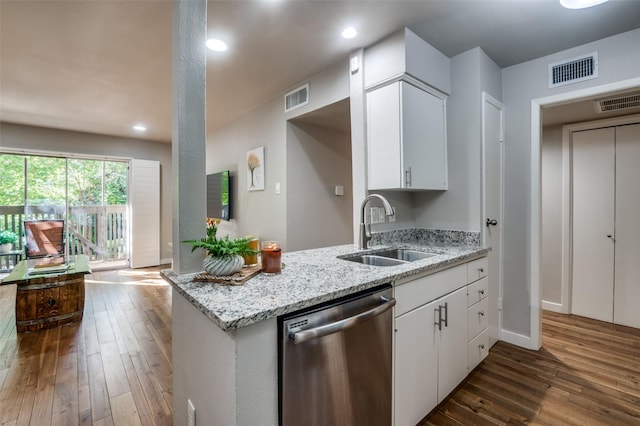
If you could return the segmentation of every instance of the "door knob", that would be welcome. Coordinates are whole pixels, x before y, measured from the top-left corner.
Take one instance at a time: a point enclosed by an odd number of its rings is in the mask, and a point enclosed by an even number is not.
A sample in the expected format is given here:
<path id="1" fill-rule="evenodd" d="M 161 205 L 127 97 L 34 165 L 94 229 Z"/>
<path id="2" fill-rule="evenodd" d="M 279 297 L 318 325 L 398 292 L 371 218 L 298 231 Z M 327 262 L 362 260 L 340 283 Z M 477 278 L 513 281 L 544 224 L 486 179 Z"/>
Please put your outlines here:
<path id="1" fill-rule="evenodd" d="M 491 219 L 487 218 L 486 221 L 486 225 L 488 228 L 491 224 L 491 226 L 496 226 L 498 222 L 495 219 Z"/>

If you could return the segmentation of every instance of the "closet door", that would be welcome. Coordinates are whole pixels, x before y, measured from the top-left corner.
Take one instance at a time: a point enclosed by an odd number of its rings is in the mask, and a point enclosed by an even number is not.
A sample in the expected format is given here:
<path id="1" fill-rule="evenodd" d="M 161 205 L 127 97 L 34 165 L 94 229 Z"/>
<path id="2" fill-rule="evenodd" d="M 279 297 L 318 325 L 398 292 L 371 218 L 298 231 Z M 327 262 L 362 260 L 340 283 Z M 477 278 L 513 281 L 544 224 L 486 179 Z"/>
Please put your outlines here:
<path id="1" fill-rule="evenodd" d="M 606 128 L 573 133 L 573 256 L 571 313 L 609 322 L 613 321 L 614 245 L 613 236 L 614 230 L 615 128 Z"/>
<path id="2" fill-rule="evenodd" d="M 640 328 L 640 124 L 617 127 L 616 134 L 616 224 L 614 304 L 614 323 Z"/>

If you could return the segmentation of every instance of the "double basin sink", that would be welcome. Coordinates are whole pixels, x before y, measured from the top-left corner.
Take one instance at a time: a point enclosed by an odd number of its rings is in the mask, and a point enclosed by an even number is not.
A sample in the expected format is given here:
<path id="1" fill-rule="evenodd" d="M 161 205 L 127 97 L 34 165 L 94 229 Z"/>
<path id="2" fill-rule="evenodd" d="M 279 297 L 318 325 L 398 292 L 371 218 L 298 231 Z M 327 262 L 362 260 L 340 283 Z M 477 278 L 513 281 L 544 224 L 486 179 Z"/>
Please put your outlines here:
<path id="1" fill-rule="evenodd" d="M 372 253 L 343 256 L 338 257 L 340 258 L 349 261 L 375 266 L 392 266 L 404 264 L 432 257 L 437 254 L 410 249 L 400 248 L 391 249 Z"/>

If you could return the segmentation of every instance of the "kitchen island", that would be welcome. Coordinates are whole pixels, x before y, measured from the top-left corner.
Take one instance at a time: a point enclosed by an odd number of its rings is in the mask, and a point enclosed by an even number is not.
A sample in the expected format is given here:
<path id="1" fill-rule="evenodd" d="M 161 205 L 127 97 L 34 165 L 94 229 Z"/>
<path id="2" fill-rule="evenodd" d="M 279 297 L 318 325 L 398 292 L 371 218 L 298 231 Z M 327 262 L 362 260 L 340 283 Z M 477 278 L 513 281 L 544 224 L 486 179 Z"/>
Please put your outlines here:
<path id="1" fill-rule="evenodd" d="M 476 246 L 414 246 L 434 254 L 431 258 L 389 267 L 370 266 L 339 258 L 359 251 L 354 245 L 345 245 L 283 254 L 284 267 L 280 275 L 259 275 L 240 286 L 228 286 L 193 281 L 196 274 L 177 275 L 170 270 L 162 271 L 162 275 L 173 287 L 173 314 L 174 424 L 186 423 L 188 400 L 193 404 L 199 423 L 219 425 L 278 425 L 278 372 L 277 317 L 292 312 L 387 283 L 394 283 L 408 278 L 437 272 L 485 255 L 489 249 Z M 377 247 L 369 251 L 375 252 L 386 247 Z"/>

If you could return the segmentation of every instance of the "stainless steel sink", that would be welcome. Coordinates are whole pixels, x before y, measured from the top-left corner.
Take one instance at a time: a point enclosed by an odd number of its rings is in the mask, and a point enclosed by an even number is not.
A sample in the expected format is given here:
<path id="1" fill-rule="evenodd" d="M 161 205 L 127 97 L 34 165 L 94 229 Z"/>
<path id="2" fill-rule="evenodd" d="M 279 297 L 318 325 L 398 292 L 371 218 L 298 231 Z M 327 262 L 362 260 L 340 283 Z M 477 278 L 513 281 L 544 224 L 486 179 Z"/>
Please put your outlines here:
<path id="1" fill-rule="evenodd" d="M 393 249 L 375 253 L 375 256 L 380 256 L 388 258 L 411 262 L 424 259 L 435 256 L 435 254 L 409 249 L 400 248 L 398 249 Z"/>
<path id="2" fill-rule="evenodd" d="M 392 249 L 365 254 L 353 255 L 339 256 L 340 259 L 375 266 L 392 266 L 399 265 L 435 256 L 435 254 L 409 249 L 400 248 L 396 249 Z"/>
<path id="3" fill-rule="evenodd" d="M 374 255 L 360 255 L 343 259 L 346 260 L 374 266 L 393 266 L 408 263 L 407 261 Z"/>

